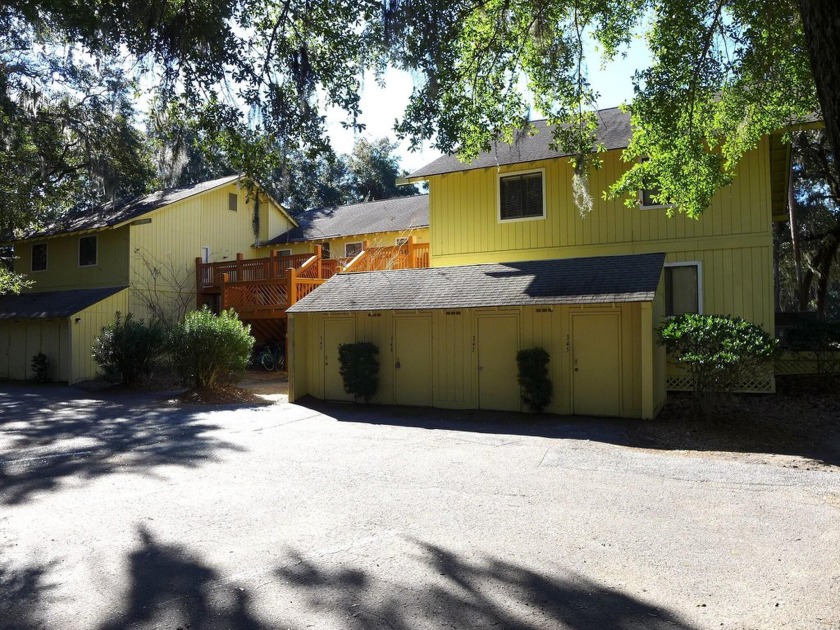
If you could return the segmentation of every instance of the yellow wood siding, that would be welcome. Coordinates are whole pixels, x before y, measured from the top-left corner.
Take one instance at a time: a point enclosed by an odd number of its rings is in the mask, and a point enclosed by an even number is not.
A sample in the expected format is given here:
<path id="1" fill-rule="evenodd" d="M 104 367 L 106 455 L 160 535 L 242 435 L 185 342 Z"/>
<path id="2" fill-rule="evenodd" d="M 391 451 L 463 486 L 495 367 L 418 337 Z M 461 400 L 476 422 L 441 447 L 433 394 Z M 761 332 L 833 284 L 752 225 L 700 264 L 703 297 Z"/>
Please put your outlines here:
<path id="1" fill-rule="evenodd" d="M 84 288 L 126 286 L 129 281 L 129 227 L 97 232 L 97 265 L 80 267 L 78 263 L 79 240 L 81 236 L 90 236 L 95 233 L 68 235 L 18 244 L 15 248 L 15 271 L 26 274 L 35 282 L 32 291 L 40 291 Z M 47 242 L 47 267 L 45 271 L 31 272 L 31 258 L 32 244 Z"/>
<path id="2" fill-rule="evenodd" d="M 172 204 L 151 215 L 151 223 L 131 226 L 130 245 L 130 274 L 131 280 L 130 311 L 141 317 L 148 317 L 149 313 L 144 296 L 151 288 L 160 293 L 164 304 L 172 303 L 178 294 L 189 293 L 189 304 L 195 304 L 195 259 L 201 256 L 203 247 L 210 247 L 210 262 L 235 259 L 237 253 L 242 253 L 246 259 L 258 257 L 262 254 L 253 245 L 255 241 L 253 229 L 253 202 L 246 202 L 246 191 L 238 189 L 235 183 Z M 270 228 L 285 231 L 294 227 L 273 204 L 263 200 L 261 204 L 261 234 Z M 238 211 L 228 210 L 228 193 L 236 192 L 239 196 Z M 267 213 L 272 219 L 266 220 Z"/>
<path id="3" fill-rule="evenodd" d="M 669 218 L 665 209 L 628 208 L 622 200 L 604 201 L 603 192 L 625 169 L 618 150 L 604 154 L 604 168 L 590 172 L 590 186 L 595 204 L 590 214 L 582 217 L 573 204 L 571 186 L 572 171 L 567 159 L 558 159 L 430 177 L 431 265 L 436 266 L 656 252 L 666 252 L 666 262 L 701 261 L 705 312 L 739 315 L 773 330 L 772 242 L 769 144 L 766 138 L 757 149 L 747 154 L 739 166 L 733 183 L 715 195 L 712 204 L 698 221 L 679 214 Z M 498 175 L 539 168 L 545 171 L 546 219 L 508 222 L 499 222 L 497 209 Z"/>
<path id="4" fill-rule="evenodd" d="M 355 319 L 356 341 L 371 341 L 379 347 L 380 387 L 373 403 L 394 404 L 395 354 L 393 343 L 395 319 L 427 316 L 431 321 L 431 340 L 416 339 L 418 350 L 424 352 L 431 343 L 432 379 L 432 407 L 469 409 L 479 407 L 478 342 L 478 323 L 480 318 L 506 316 L 517 319 L 520 349 L 538 346 L 548 351 L 551 358 L 549 369 L 554 386 L 554 397 L 547 411 L 552 413 L 569 414 L 573 411 L 572 389 L 571 326 L 572 316 L 603 313 L 617 314 L 620 324 L 620 359 L 612 356 L 596 357 L 601 362 L 619 362 L 620 382 L 620 415 L 627 417 L 650 417 L 661 404 L 664 391 L 655 390 L 648 402 L 648 409 L 643 409 L 643 385 L 661 377 L 655 371 L 661 360 L 654 351 L 644 367 L 642 359 L 642 325 L 648 325 L 647 336 L 652 339 L 652 316 L 643 317 L 641 303 L 570 307 L 517 307 L 494 309 L 465 309 L 425 311 L 391 311 L 324 314 L 291 314 L 290 319 L 290 400 L 307 395 L 324 398 L 324 320 L 337 317 Z M 518 409 L 519 401 L 513 400 L 511 406 Z"/>
<path id="5" fill-rule="evenodd" d="M 48 358 L 50 370 L 50 381 L 69 381 L 70 357 L 68 327 L 68 319 L 44 319 L 42 320 L 0 320 L 0 379 L 28 380 L 32 377 L 31 365 L 32 357 L 39 353 L 44 353 Z"/>
<path id="6" fill-rule="evenodd" d="M 128 290 L 123 290 L 75 314 L 69 319 L 70 341 L 70 383 L 94 378 L 97 373 L 97 366 L 92 357 L 92 350 L 94 339 L 101 331 L 104 326 L 113 322 L 116 312 L 126 313 L 128 309 Z"/>

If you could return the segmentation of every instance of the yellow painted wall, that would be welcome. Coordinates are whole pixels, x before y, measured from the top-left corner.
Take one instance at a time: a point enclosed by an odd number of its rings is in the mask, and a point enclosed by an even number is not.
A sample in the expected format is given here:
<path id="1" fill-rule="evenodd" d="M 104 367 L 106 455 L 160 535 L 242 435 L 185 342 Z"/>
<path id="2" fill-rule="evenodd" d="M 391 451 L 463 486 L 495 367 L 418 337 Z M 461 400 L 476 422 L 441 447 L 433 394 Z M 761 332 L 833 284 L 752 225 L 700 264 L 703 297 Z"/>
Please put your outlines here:
<path id="1" fill-rule="evenodd" d="M 126 289 L 118 292 L 111 296 L 75 314 L 69 319 L 70 341 L 70 366 L 71 372 L 69 380 L 71 383 L 94 378 L 97 372 L 97 366 L 92 357 L 92 348 L 94 339 L 105 325 L 112 323 L 116 312 L 127 313 L 129 301 L 128 296 L 130 292 Z"/>
<path id="2" fill-rule="evenodd" d="M 210 247 L 210 262 L 235 259 L 237 253 L 242 253 L 246 259 L 263 255 L 252 246 L 255 241 L 252 223 L 253 201 L 246 203 L 246 192 L 234 183 L 172 204 L 151 215 L 151 223 L 131 226 L 130 241 L 131 312 L 141 317 L 149 317 L 146 296 L 151 292 L 159 292 L 165 305 L 177 302 L 177 294 L 189 293 L 191 304 L 195 304 L 195 258 L 201 256 L 203 246 Z M 270 228 L 285 232 L 293 226 L 276 208 L 264 199 L 261 204 L 261 235 L 265 235 Z M 228 210 L 228 195 L 231 191 L 239 194 L 239 211 Z"/>
<path id="3" fill-rule="evenodd" d="M 79 267 L 78 262 L 78 252 L 80 235 L 74 234 L 18 244 L 15 248 L 15 272 L 27 274 L 35 283 L 32 291 L 40 291 L 82 288 L 123 286 L 128 285 L 129 273 L 129 227 L 114 230 L 104 230 L 97 233 L 97 264 L 93 266 Z M 32 244 L 47 242 L 47 270 L 38 272 L 31 272 L 31 258 Z M 80 236 L 91 236 L 92 233 Z"/>
<path id="4" fill-rule="evenodd" d="M 573 409 L 572 393 L 571 320 L 573 315 L 592 313 L 617 313 L 620 319 L 621 416 L 643 417 L 642 398 L 643 369 L 641 356 L 642 304 L 626 304 L 588 306 L 518 307 L 494 309 L 460 309 L 449 311 L 391 311 L 319 314 L 315 313 L 290 314 L 290 354 L 292 358 L 290 369 L 290 401 L 308 395 L 324 398 L 324 321 L 329 318 L 351 318 L 355 321 L 356 341 L 371 341 L 379 347 L 380 387 L 374 403 L 389 404 L 394 403 L 394 320 L 400 317 L 429 316 L 432 323 L 432 406 L 446 408 L 478 408 L 480 404 L 476 339 L 479 318 L 504 315 L 515 317 L 518 322 L 520 348 L 542 347 L 550 353 L 550 376 L 554 384 L 554 398 L 547 412 L 569 415 Z M 650 374 L 643 379 L 652 386 L 655 379 L 662 379 L 653 396 L 654 409 L 664 396 L 664 371 L 653 373 L 655 355 L 651 348 Z M 647 320 L 649 338 L 652 334 L 650 316 Z M 611 355 L 600 360 L 615 361 Z M 421 347 L 424 340 L 416 340 Z"/>
<path id="5" fill-rule="evenodd" d="M 386 247 L 395 246 L 396 238 L 414 236 L 416 243 L 430 243 L 430 231 L 428 227 L 398 231 L 394 231 L 356 235 L 319 241 L 311 241 L 274 246 L 270 248 L 266 247 L 260 248 L 259 256 L 267 256 L 270 250 L 289 250 L 294 255 L 314 252 L 314 245 L 325 242 L 330 244 L 332 257 L 343 258 L 346 243 L 369 241 L 369 247 Z"/>
<path id="6" fill-rule="evenodd" d="M 605 153 L 603 169 L 592 171 L 589 181 L 595 204 L 591 214 L 582 218 L 573 204 L 569 160 L 558 159 L 430 177 L 431 265 L 436 266 L 656 252 L 666 252 L 666 262 L 701 261 L 705 312 L 740 315 L 773 331 L 772 237 L 769 146 L 766 138 L 757 149 L 747 154 L 739 166 L 734 183 L 717 193 L 712 204 L 698 221 L 679 214 L 669 218 L 665 209 L 626 208 L 623 200 L 605 201 L 601 193 L 624 172 L 619 150 Z M 499 222 L 497 218 L 498 173 L 510 173 L 537 168 L 545 170 L 546 218 L 535 220 Z"/>
<path id="7" fill-rule="evenodd" d="M 48 358 L 50 366 L 50 378 L 54 381 L 69 381 L 70 347 L 67 319 L 39 319 L 37 320 L 0 320 L 0 379 L 26 380 L 32 378 L 31 363 L 33 355 L 43 352 Z"/>

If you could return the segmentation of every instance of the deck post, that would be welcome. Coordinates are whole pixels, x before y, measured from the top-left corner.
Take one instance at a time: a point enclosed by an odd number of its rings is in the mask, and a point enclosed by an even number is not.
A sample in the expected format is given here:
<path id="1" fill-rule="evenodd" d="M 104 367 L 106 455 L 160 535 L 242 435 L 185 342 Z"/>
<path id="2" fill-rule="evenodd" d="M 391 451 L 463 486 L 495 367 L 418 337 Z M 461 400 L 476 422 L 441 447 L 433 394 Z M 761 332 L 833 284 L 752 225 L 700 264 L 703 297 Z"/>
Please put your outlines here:
<path id="1" fill-rule="evenodd" d="M 408 259 L 408 268 L 416 268 L 417 266 L 415 259 L 415 235 L 409 235 L 406 243 L 407 247 Z"/>
<path id="2" fill-rule="evenodd" d="M 317 258 L 317 276 L 320 280 L 323 276 L 322 267 L 322 246 L 318 244 L 314 245 L 315 255 Z"/>
<path id="3" fill-rule="evenodd" d="M 202 265 L 203 261 L 201 257 L 196 257 L 195 261 L 196 269 L 196 308 L 200 309 L 203 300 L 202 296 L 203 292 L 202 273 Z"/>
<path id="4" fill-rule="evenodd" d="M 221 274 L 220 299 L 220 311 L 227 310 L 227 285 L 229 281 L 229 275 L 230 274 L 226 273 Z"/>
<path id="5" fill-rule="evenodd" d="M 243 271 L 243 261 L 244 257 L 242 253 L 236 253 L 236 259 L 237 267 L 236 265 L 237 272 L 236 281 L 240 282 L 244 280 Z"/>
<path id="6" fill-rule="evenodd" d="M 294 267 L 292 267 L 287 270 L 288 283 L 287 300 L 288 304 L 287 308 L 295 304 L 296 300 L 296 271 Z"/>

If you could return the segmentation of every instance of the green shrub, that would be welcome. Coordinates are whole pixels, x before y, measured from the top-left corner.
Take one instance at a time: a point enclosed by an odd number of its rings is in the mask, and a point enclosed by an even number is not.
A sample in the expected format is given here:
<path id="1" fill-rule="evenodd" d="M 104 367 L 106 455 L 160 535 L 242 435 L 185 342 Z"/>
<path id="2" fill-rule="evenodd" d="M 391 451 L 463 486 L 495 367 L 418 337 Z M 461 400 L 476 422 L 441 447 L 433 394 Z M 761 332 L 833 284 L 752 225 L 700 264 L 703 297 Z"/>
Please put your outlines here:
<path id="1" fill-rule="evenodd" d="M 134 386 L 149 376 L 164 352 L 166 333 L 165 329 L 161 324 L 153 322 L 147 323 L 143 320 L 135 320 L 130 313 L 124 317 L 117 311 L 114 323 L 104 327 L 94 341 L 92 351 L 93 357 L 100 369 L 101 374 L 109 381 Z"/>
<path id="2" fill-rule="evenodd" d="M 188 313 L 183 321 L 175 326 L 170 337 L 169 350 L 174 369 L 185 385 L 197 388 L 211 388 L 222 382 L 231 382 L 236 380 L 246 368 L 253 348 L 254 339 L 250 334 L 250 326 L 242 323 L 234 310 L 226 310 L 215 316 L 206 306 L 199 310 Z"/>
<path id="3" fill-rule="evenodd" d="M 816 364 L 817 374 L 822 375 L 827 375 L 840 372 L 840 323 L 815 320 L 802 322 L 789 330 L 786 339 L 790 348 L 795 351 L 812 353 Z"/>
<path id="4" fill-rule="evenodd" d="M 378 378 L 379 364 L 377 359 L 378 349 L 376 345 L 368 342 L 361 342 L 349 344 L 340 344 L 338 348 L 339 353 L 340 373 L 343 379 L 345 391 L 357 400 L 361 398 L 367 403 L 376 393 L 378 389 Z"/>
<path id="5" fill-rule="evenodd" d="M 32 357 L 31 363 L 32 377 L 33 382 L 45 383 L 50 380 L 50 366 L 48 357 L 43 353 L 38 353 Z"/>
<path id="6" fill-rule="evenodd" d="M 691 379 L 694 393 L 701 405 L 708 410 L 709 394 L 713 392 L 731 392 L 740 380 L 751 372 L 762 368 L 771 361 L 778 342 L 760 327 L 741 318 L 718 315 L 684 314 L 670 318 L 657 331 L 658 341 L 666 346 L 671 359 L 687 369 Z"/>
<path id="7" fill-rule="evenodd" d="M 518 382 L 521 388 L 522 401 L 533 411 L 539 413 L 551 402 L 553 390 L 552 383 L 548 376 L 548 366 L 550 359 L 548 352 L 542 348 L 537 347 L 521 350 L 517 353 L 518 377 Z"/>

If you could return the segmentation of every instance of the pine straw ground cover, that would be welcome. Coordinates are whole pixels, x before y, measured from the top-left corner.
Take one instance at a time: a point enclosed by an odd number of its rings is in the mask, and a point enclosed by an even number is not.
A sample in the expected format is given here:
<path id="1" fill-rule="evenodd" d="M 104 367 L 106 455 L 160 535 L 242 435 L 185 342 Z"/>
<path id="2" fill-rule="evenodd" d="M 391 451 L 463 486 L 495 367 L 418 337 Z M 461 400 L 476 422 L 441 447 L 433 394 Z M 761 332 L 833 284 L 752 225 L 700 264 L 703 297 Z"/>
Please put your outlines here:
<path id="1" fill-rule="evenodd" d="M 734 458 L 756 460 L 793 468 L 840 470 L 840 378 L 818 380 L 812 377 L 777 377 L 777 393 L 764 395 L 734 395 L 722 400 L 708 421 L 698 414 L 691 393 L 671 393 L 664 409 L 655 420 L 638 424 L 629 432 L 633 446 L 676 450 L 713 452 Z"/>

